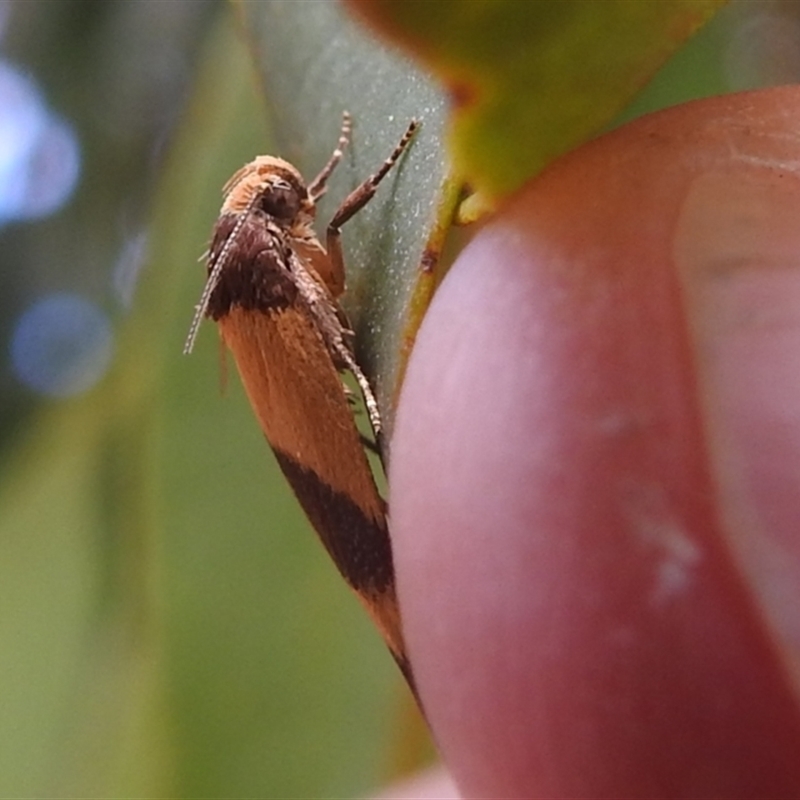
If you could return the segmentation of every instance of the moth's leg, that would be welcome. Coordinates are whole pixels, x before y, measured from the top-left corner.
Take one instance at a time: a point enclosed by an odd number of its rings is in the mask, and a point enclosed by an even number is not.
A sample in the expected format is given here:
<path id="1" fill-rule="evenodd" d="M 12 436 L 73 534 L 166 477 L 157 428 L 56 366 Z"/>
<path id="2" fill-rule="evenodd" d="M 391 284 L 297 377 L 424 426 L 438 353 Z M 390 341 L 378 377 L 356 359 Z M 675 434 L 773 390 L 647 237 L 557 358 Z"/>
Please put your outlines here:
<path id="1" fill-rule="evenodd" d="M 353 337 L 353 333 L 342 310 L 336 306 L 336 315 L 334 325 L 324 325 L 323 331 L 329 350 L 337 368 L 349 371 L 356 380 L 359 386 L 374 435 L 379 444 L 382 426 L 377 402 L 370 384 L 356 361 L 351 342 Z M 345 394 L 350 394 L 349 388 L 344 384 Z"/>
<path id="2" fill-rule="evenodd" d="M 343 334 L 350 331 L 340 330 L 333 336 L 329 336 L 323 331 L 327 345 L 337 368 L 349 371 L 355 378 L 360 388 L 373 432 L 378 440 L 381 430 L 381 420 L 376 399 L 369 382 L 357 363 L 351 348 L 346 342 Z M 343 388 L 348 398 L 352 397 L 352 393 L 347 385 L 343 382 Z"/>
<path id="3" fill-rule="evenodd" d="M 360 439 L 362 445 L 365 449 L 382 459 L 383 454 L 377 442 L 370 439 L 361 434 Z"/>
<path id="4" fill-rule="evenodd" d="M 299 258 L 293 253 L 290 273 L 299 293 L 299 297 L 314 320 L 337 369 L 351 371 L 361 390 L 373 430 L 377 436 L 381 427 L 377 403 L 369 383 L 357 363 L 350 343 L 353 335 L 343 311 L 331 296 L 326 286 L 315 278 Z"/>
<path id="5" fill-rule="evenodd" d="M 352 331 L 338 320 L 340 326 L 335 336 L 328 339 L 328 348 L 333 350 L 332 355 L 336 364 L 351 373 L 355 378 L 360 388 L 373 432 L 379 444 L 382 426 L 377 402 L 369 382 L 357 363 L 351 346 L 348 339 L 352 339 Z M 345 392 L 349 395 L 349 388 L 344 384 Z"/>
<path id="6" fill-rule="evenodd" d="M 327 335 L 326 331 L 323 331 L 331 355 L 338 369 L 348 371 L 352 374 L 359 386 L 374 435 L 379 443 L 382 428 L 380 414 L 375 396 L 368 380 L 356 361 L 352 348 L 348 341 L 352 334 L 348 327 L 342 326 L 337 318 L 337 329 L 333 335 Z M 346 394 L 351 394 L 347 385 L 343 383 Z"/>
<path id="7" fill-rule="evenodd" d="M 346 197 L 329 224 L 327 230 L 326 242 L 328 255 L 331 261 L 334 274 L 344 274 L 344 262 L 341 241 L 341 227 L 369 202 L 374 195 L 380 182 L 394 165 L 407 147 L 419 125 L 418 120 L 412 120 L 403 136 L 392 153 L 375 173 L 369 177 Z"/>
<path id="8" fill-rule="evenodd" d="M 338 354 L 346 366 L 347 370 L 354 376 L 361 390 L 370 423 L 377 440 L 380 441 L 381 427 L 381 420 L 376 399 L 369 383 L 366 377 L 356 362 L 354 357 L 347 347 L 342 344 Z"/>
<path id="9" fill-rule="evenodd" d="M 381 458 L 382 461 L 383 456 L 381 448 L 379 444 L 380 438 L 380 431 L 377 435 L 373 430 L 373 439 L 363 433 L 359 432 L 359 437 L 362 445 L 365 449 Z M 348 402 L 353 413 L 356 414 L 360 412 L 359 402 L 360 398 L 355 392 L 351 391 L 347 385 L 343 383 Z"/>
<path id="10" fill-rule="evenodd" d="M 352 127 L 352 121 L 349 112 L 345 111 L 343 114 L 342 125 L 338 142 L 328 162 L 308 186 L 308 192 L 312 201 L 316 203 L 324 194 L 327 188 L 326 184 L 332 173 L 341 160 L 344 150 L 348 143 L 350 138 Z"/>

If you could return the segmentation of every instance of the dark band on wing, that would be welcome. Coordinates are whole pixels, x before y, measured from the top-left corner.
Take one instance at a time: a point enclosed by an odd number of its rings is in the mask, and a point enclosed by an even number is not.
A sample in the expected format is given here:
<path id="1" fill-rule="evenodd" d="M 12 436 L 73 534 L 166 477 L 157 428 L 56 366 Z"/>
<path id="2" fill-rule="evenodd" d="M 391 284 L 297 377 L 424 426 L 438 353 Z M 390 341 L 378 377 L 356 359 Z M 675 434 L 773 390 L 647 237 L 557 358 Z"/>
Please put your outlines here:
<path id="1" fill-rule="evenodd" d="M 293 489 L 304 510 L 344 578 L 356 591 L 371 593 L 393 590 L 394 574 L 391 546 L 385 518 L 377 520 L 366 514 L 351 498 L 322 481 L 316 473 L 304 467 L 287 454 L 273 448 L 280 467 Z"/>

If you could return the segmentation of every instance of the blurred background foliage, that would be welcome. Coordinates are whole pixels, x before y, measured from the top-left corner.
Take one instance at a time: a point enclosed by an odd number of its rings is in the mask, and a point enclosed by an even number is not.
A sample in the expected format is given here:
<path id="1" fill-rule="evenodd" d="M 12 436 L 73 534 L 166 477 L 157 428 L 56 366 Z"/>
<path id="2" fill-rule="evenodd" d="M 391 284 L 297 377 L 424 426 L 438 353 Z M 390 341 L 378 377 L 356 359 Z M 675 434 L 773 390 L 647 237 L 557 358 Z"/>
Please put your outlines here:
<path id="1" fill-rule="evenodd" d="M 437 143 L 444 107 L 439 90 L 346 20 L 330 0 L 225 3 L 221 0 L 0 0 L 0 703 L 0 797 L 344 797 L 363 793 L 430 758 L 431 750 L 418 715 L 383 646 L 329 564 L 285 487 L 233 374 L 223 397 L 213 327 L 204 328 L 192 359 L 180 356 L 183 341 L 202 282 L 200 257 L 219 206 L 220 187 L 231 172 L 258 152 L 281 152 L 311 175 L 325 157 L 345 105 L 356 115 L 353 155 L 328 203 L 382 159 L 410 115 L 426 112 L 426 136 L 416 153 L 430 179 L 411 217 L 397 226 L 383 205 L 372 213 L 391 236 L 358 252 L 371 218 L 346 243 L 357 265 L 377 250 L 402 247 L 413 264 L 438 196 L 443 161 Z M 732 2 L 662 70 L 621 119 L 690 98 L 797 80 L 800 75 L 800 2 Z M 309 22 L 341 26 L 325 48 L 333 63 L 345 57 L 344 73 L 329 68 L 314 74 L 313 89 L 289 79 L 305 65 L 271 61 L 279 44 L 266 45 L 268 13 L 295 25 L 298 6 Z M 363 38 L 379 64 L 404 75 L 402 91 L 388 94 L 393 115 L 368 95 L 378 73 L 347 61 L 352 36 Z M 389 294 L 359 313 L 367 335 L 380 327 Z M 421 179 L 411 166 L 394 187 L 401 195 Z M 284 34 L 292 58 L 315 45 Z M 390 360 L 401 345 L 390 338 L 383 355 Z"/>

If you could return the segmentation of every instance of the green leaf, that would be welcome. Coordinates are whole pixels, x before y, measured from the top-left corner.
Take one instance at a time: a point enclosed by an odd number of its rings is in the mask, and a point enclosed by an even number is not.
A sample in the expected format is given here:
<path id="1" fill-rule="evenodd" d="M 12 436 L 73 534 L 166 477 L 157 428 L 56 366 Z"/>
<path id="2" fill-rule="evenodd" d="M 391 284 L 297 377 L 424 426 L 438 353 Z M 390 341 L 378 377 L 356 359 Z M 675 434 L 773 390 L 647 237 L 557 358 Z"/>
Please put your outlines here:
<path id="1" fill-rule="evenodd" d="M 725 0 L 538 0 L 529 3 L 518 0 L 350 0 L 351 4 L 379 28 L 413 52 L 439 76 L 448 90 L 454 107 L 449 139 L 457 173 L 488 197 L 498 198 L 513 191 L 557 156 L 569 151 L 610 122 L 671 54 L 724 4 Z"/>

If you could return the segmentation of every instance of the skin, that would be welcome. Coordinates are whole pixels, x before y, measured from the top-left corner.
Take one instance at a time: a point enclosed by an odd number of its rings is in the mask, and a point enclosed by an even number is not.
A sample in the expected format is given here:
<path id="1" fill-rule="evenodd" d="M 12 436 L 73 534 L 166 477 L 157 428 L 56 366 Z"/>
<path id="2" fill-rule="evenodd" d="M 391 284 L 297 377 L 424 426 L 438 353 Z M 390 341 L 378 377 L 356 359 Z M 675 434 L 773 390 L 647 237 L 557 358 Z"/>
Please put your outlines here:
<path id="1" fill-rule="evenodd" d="M 596 798 L 601 797 L 800 797 L 800 377 L 800 89 L 785 88 L 688 104 L 632 123 L 570 154 L 525 188 L 471 242 L 445 279 L 422 326 L 403 388 L 392 451 L 390 503 L 394 552 L 404 630 L 421 698 L 449 774 L 435 773 L 384 797 Z"/>

